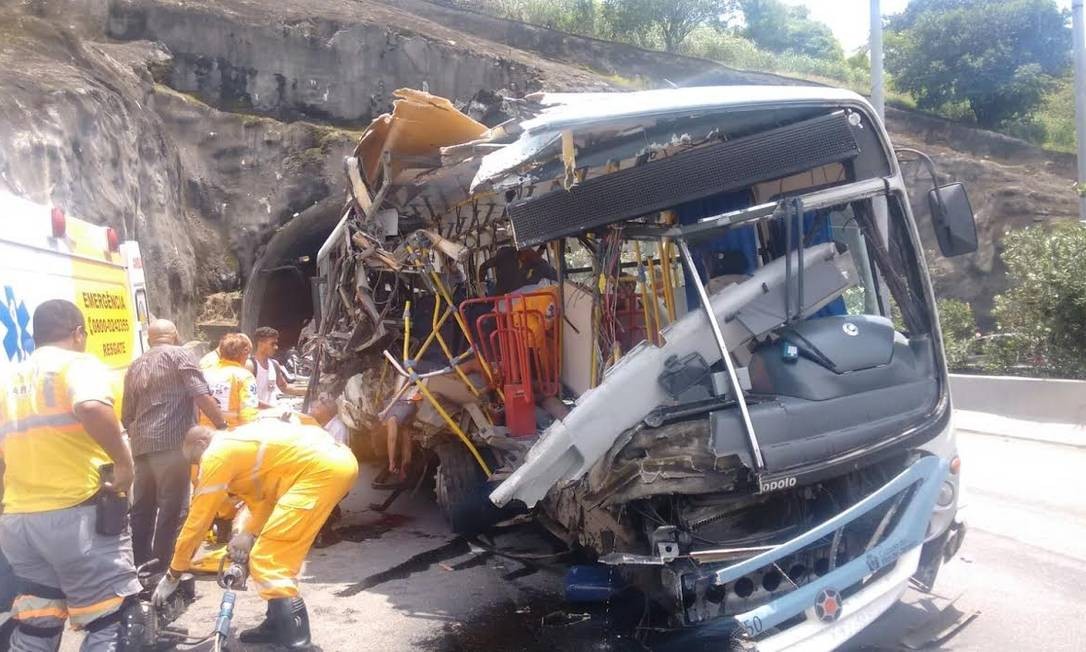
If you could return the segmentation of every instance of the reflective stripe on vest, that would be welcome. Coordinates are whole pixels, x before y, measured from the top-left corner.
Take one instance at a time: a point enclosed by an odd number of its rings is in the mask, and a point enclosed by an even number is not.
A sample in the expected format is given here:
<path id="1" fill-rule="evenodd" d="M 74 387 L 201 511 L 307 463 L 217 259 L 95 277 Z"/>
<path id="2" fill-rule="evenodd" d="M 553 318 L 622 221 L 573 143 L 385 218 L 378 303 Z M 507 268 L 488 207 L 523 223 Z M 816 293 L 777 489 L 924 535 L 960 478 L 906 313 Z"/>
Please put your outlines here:
<path id="1" fill-rule="evenodd" d="M 212 494 L 226 492 L 228 488 L 227 484 L 223 483 L 200 488 L 195 492 L 194 497 L 208 494 Z"/>
<path id="2" fill-rule="evenodd" d="M 255 577 L 251 579 L 259 590 L 266 591 L 277 589 L 284 589 L 297 591 L 298 585 L 297 580 L 292 578 L 285 578 L 265 579 L 259 580 Z"/>
<path id="3" fill-rule="evenodd" d="M 69 412 L 49 414 L 33 414 L 0 424 L 0 438 L 12 434 L 21 433 L 25 434 L 34 429 L 45 428 L 61 429 L 71 427 L 77 427 L 81 428 L 81 424 L 77 418 Z"/>

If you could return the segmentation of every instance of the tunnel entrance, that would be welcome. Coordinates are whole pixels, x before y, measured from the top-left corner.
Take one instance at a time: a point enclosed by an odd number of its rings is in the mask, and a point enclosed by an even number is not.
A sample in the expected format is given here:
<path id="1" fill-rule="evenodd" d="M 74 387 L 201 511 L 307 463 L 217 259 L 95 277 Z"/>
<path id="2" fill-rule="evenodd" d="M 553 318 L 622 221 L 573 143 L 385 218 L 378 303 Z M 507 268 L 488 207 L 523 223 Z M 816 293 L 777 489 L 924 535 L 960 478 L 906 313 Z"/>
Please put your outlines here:
<path id="1" fill-rule="evenodd" d="M 317 253 L 342 215 L 342 199 L 336 198 L 322 201 L 293 218 L 272 237 L 254 266 L 243 293 L 241 325 L 244 332 L 251 333 L 259 326 L 270 326 L 280 331 L 280 349 L 284 352 L 298 343 L 300 332 L 313 317 L 315 305 L 314 297 Z"/>
<path id="2" fill-rule="evenodd" d="M 260 304 L 256 326 L 271 326 L 279 331 L 281 348 L 286 349 L 295 345 L 304 326 L 313 317 L 314 313 L 310 279 L 315 275 L 315 266 L 311 261 L 317 255 L 315 250 L 311 255 L 304 256 L 293 265 L 279 267 L 265 272 L 267 276 L 264 285 L 263 299 Z"/>

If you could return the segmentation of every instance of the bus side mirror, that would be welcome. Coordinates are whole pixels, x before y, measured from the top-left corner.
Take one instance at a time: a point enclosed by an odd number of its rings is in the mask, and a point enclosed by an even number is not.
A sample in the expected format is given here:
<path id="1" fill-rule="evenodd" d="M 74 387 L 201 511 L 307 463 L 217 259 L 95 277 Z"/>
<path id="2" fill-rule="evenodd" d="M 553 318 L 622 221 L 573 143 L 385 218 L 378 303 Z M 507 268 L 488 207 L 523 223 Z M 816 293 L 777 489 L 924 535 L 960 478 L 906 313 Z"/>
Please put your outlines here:
<path id="1" fill-rule="evenodd" d="M 964 185 L 960 183 L 953 183 L 942 186 L 938 186 L 929 191 L 928 197 L 932 220 L 941 253 L 948 258 L 977 251 L 978 245 L 975 218 Z"/>

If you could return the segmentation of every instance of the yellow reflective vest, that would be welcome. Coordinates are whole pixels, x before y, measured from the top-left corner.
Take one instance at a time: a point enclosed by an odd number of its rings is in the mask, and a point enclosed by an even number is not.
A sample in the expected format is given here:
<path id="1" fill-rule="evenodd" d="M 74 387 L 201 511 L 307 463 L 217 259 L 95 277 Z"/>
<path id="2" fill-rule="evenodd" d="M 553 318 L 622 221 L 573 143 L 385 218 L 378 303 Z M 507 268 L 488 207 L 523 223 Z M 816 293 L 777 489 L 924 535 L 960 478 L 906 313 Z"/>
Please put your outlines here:
<path id="1" fill-rule="evenodd" d="M 112 460 L 75 417 L 74 406 L 84 402 L 94 401 L 113 406 L 109 369 L 93 356 L 47 345 L 34 351 L 27 360 L 18 364 L 2 382 L 0 402 L 0 452 L 5 462 L 3 505 L 5 513 L 28 513 L 56 510 L 78 505 L 93 496 L 100 488 L 99 467 Z"/>
<path id="2" fill-rule="evenodd" d="M 220 359 L 216 366 L 202 370 L 212 393 L 229 427 L 233 427 L 253 421 L 257 416 L 258 403 L 256 393 L 256 381 L 254 376 L 240 364 L 230 360 Z M 200 418 L 204 425 L 213 425 L 207 417 L 201 413 Z"/>

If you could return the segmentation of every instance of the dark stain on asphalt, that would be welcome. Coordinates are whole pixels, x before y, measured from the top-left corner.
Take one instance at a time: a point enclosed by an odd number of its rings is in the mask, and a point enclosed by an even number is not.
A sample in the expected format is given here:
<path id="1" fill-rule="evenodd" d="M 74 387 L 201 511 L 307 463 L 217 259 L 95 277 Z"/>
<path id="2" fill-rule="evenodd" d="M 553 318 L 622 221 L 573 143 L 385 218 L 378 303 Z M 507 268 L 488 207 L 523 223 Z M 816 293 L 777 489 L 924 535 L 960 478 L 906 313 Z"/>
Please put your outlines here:
<path id="1" fill-rule="evenodd" d="M 449 566 L 454 571 L 458 571 L 485 565 L 488 560 L 493 557 L 493 554 L 488 552 L 481 552 L 483 553 L 478 553 L 466 560 Z"/>
<path id="2" fill-rule="evenodd" d="M 444 625 L 442 633 L 420 644 L 420 648 L 429 652 L 465 652 L 478 650 L 501 651 L 556 652 L 591 650 L 601 652 L 639 652 L 648 648 L 635 636 L 643 605 L 640 601 L 615 602 L 611 604 L 570 604 L 561 596 L 522 591 L 516 600 L 507 602 L 476 612 L 466 619 Z"/>
<path id="3" fill-rule="evenodd" d="M 411 517 L 399 514 L 387 513 L 373 523 L 359 524 L 341 527 L 334 530 L 335 534 L 341 539 L 353 542 L 361 542 L 379 538 L 391 530 L 401 527 L 411 521 Z"/>
<path id="4" fill-rule="evenodd" d="M 457 537 L 440 546 L 415 555 L 405 561 L 390 568 L 372 575 L 336 593 L 340 597 L 348 597 L 353 596 L 387 582 L 406 578 L 417 573 L 422 572 L 443 561 L 468 553 L 470 549 L 468 541 L 462 537 Z"/>

